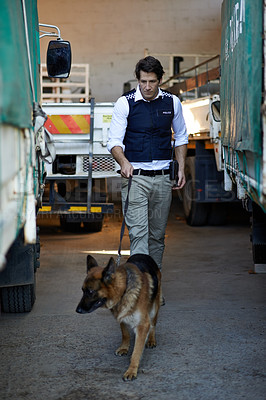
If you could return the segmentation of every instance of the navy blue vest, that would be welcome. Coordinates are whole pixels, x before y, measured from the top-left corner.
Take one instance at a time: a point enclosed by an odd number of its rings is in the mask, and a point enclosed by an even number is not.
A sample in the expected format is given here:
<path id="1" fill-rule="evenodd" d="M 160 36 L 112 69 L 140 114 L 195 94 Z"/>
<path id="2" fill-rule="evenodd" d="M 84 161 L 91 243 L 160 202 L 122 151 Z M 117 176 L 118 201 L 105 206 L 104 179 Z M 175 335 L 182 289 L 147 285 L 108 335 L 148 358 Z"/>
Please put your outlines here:
<path id="1" fill-rule="evenodd" d="M 135 95 L 136 91 L 135 89 L 125 94 L 129 104 L 129 113 L 127 121 L 127 127 L 124 140 L 126 158 L 131 162 L 148 162 L 154 160 L 167 160 L 171 159 L 171 126 L 174 115 L 173 98 L 172 94 L 167 92 L 163 91 L 163 96 L 160 96 L 156 99 L 149 102 L 148 101 L 140 100 L 135 102 Z"/>

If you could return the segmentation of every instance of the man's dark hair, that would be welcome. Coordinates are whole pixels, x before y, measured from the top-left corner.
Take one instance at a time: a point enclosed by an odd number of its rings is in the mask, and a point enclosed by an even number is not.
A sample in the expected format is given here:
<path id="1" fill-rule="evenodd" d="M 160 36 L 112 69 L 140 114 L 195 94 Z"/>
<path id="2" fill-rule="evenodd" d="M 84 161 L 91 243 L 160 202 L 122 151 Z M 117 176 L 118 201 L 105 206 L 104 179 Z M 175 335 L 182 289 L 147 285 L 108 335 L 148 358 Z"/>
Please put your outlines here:
<path id="1" fill-rule="evenodd" d="M 140 71 L 143 71 L 147 73 L 154 72 L 156 75 L 159 81 L 162 77 L 164 73 L 164 72 L 163 68 L 159 60 L 151 56 L 147 56 L 139 61 L 136 65 L 135 72 L 135 74 L 138 80 L 140 79 Z"/>

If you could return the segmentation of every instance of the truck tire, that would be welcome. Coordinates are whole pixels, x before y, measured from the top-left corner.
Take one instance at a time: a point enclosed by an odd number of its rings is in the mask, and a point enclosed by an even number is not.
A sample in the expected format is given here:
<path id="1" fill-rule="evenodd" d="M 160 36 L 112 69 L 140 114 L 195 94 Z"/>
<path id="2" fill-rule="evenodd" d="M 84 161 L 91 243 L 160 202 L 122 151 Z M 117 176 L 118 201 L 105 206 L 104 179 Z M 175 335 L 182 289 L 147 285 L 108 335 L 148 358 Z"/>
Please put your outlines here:
<path id="1" fill-rule="evenodd" d="M 81 216 L 77 214 L 72 214 L 74 215 L 64 215 L 60 217 L 60 225 L 63 230 L 74 233 L 81 232 L 81 221 L 83 221 L 84 230 L 87 232 L 99 232 L 102 230 L 103 222 L 103 216 L 102 214 L 98 215 L 94 214 L 95 219 L 84 221 L 83 220 L 82 216 Z"/>
<path id="2" fill-rule="evenodd" d="M 226 221 L 227 212 L 226 205 L 225 203 L 212 203 L 210 206 L 210 208 L 208 216 L 208 225 L 215 226 L 224 225 Z"/>
<path id="3" fill-rule="evenodd" d="M 0 291 L 1 311 L 7 313 L 22 313 L 31 311 L 36 298 L 36 283 L 35 274 L 36 270 L 39 266 L 40 250 L 39 229 L 37 229 L 37 239 L 36 244 L 24 244 L 24 236 L 23 229 L 21 229 L 20 233 L 7 254 L 7 265 L 1 274 L 1 281 L 2 287 Z"/>
<path id="4" fill-rule="evenodd" d="M 84 222 L 84 228 L 86 232 L 100 232 L 102 229 L 103 223 L 103 219 L 99 221 L 88 222 Z"/>
<path id="5" fill-rule="evenodd" d="M 206 224 L 209 210 L 209 203 L 201 203 L 197 202 L 196 196 L 195 177 L 195 157 L 188 157 L 186 163 L 185 171 L 186 179 L 186 184 L 183 190 L 183 207 L 186 220 L 187 224 L 191 226 L 201 226 Z"/>
<path id="6" fill-rule="evenodd" d="M 252 232 L 251 236 L 252 246 L 252 252 L 254 264 L 266 264 L 266 215 L 262 209 L 256 203 L 252 202 Z"/>
<path id="7" fill-rule="evenodd" d="M 70 218 L 66 218 L 68 217 L 64 215 L 62 216 L 60 216 L 60 225 L 62 229 L 63 230 L 67 232 L 73 232 L 71 233 L 79 232 L 81 229 L 81 223 L 79 220 L 78 222 L 73 219 L 73 222 Z"/>
<path id="8" fill-rule="evenodd" d="M 1 311 L 5 313 L 23 313 L 31 311 L 36 298 L 35 291 L 35 281 L 34 284 L 25 285 L 21 286 L 5 287 L 1 289 Z"/>

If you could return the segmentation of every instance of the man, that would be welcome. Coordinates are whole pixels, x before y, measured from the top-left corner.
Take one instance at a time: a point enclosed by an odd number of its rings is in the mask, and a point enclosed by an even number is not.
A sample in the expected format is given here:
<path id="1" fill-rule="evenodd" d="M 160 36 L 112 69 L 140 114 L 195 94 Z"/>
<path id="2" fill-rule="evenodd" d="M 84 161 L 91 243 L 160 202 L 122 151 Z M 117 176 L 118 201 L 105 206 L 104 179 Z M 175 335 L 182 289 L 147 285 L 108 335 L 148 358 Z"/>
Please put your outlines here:
<path id="1" fill-rule="evenodd" d="M 172 152 L 171 147 L 172 127 L 174 132 L 175 155 L 179 165 L 177 184 L 173 189 L 181 189 L 185 184 L 185 175 L 184 171 L 186 152 L 186 146 L 188 141 L 185 123 L 182 112 L 182 107 L 178 97 L 160 89 L 164 71 L 160 61 L 153 57 L 149 56 L 137 62 L 135 72 L 138 82 L 137 88 L 120 97 L 115 105 L 111 121 L 108 144 L 108 149 L 121 167 L 122 187 L 122 197 L 123 209 L 127 197 L 129 176 L 133 178 L 129 194 L 129 202 L 125 220 L 129 231 L 131 255 L 138 253 L 149 254 L 156 262 L 161 270 L 164 247 L 165 232 L 172 196 L 172 184 L 169 173 L 169 166 Z"/>

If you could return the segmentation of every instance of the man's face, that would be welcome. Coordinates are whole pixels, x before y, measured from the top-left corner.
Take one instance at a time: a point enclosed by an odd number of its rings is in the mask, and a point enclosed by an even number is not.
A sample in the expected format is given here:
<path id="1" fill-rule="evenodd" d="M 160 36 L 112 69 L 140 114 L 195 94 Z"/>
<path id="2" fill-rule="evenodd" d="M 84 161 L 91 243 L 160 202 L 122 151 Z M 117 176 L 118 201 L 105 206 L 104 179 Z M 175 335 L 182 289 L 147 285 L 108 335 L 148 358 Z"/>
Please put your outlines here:
<path id="1" fill-rule="evenodd" d="M 138 81 L 141 93 L 144 99 L 148 101 L 152 100 L 156 97 L 158 93 L 158 89 L 161 82 L 161 80 L 159 81 L 156 74 L 153 72 L 148 73 L 143 71 L 140 71 L 140 78 Z"/>

